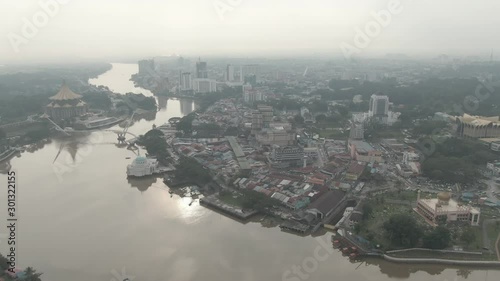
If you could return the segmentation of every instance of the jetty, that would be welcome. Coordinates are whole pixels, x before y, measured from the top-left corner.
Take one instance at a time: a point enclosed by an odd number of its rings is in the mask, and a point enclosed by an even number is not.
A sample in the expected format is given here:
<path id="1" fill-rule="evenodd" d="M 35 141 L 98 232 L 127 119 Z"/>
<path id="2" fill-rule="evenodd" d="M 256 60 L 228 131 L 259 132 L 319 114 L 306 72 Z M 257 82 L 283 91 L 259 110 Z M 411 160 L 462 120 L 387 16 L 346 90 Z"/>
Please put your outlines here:
<path id="1" fill-rule="evenodd" d="M 211 196 L 204 197 L 200 199 L 200 205 L 202 205 L 210 207 L 220 211 L 224 213 L 242 220 L 246 220 L 259 212 L 255 210 L 244 210 L 240 208 L 225 203 L 218 198 L 217 195 L 209 195 Z"/>

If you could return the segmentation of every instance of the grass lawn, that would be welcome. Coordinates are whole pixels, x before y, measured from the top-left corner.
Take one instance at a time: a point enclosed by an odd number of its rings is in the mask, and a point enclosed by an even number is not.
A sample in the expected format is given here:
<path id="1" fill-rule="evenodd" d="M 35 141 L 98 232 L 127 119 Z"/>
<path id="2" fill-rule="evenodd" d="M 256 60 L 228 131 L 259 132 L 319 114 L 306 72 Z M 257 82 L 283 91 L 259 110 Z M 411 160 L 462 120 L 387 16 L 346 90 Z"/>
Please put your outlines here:
<path id="1" fill-rule="evenodd" d="M 496 227 L 498 226 L 494 223 L 491 224 L 487 226 L 487 234 L 490 240 L 492 245 L 491 246 L 493 250 L 499 234 L 500 234 L 500 226 Z"/>
<path id="2" fill-rule="evenodd" d="M 380 203 L 376 203 L 373 200 L 373 211 L 370 218 L 364 222 L 361 230 L 360 235 L 366 239 L 371 240 L 375 245 L 379 243 L 381 250 L 394 248 L 391 246 L 391 242 L 386 235 L 383 225 L 392 215 L 402 213 L 408 213 L 413 215 L 417 220 L 418 224 L 425 223 L 409 206 L 394 204 Z"/>
<path id="3" fill-rule="evenodd" d="M 418 197 L 417 191 L 406 190 L 402 190 L 398 192 L 389 192 L 375 196 L 377 197 L 386 199 L 401 200 L 405 200 L 413 202 L 417 202 L 417 195 Z M 421 198 L 433 197 L 437 196 L 434 194 L 425 192 L 421 192 Z"/>
<path id="4" fill-rule="evenodd" d="M 219 195 L 219 199 L 225 203 L 233 206 L 240 207 L 241 209 L 243 202 L 241 196 L 234 194 L 231 192 L 221 192 Z"/>

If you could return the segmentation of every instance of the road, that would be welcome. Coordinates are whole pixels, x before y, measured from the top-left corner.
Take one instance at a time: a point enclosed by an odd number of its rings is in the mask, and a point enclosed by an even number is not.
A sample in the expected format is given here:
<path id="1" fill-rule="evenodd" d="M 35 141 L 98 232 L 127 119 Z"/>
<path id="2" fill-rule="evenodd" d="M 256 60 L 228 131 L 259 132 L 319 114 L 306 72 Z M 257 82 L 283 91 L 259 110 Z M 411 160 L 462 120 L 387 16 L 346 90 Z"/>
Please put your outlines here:
<path id="1" fill-rule="evenodd" d="M 491 254 L 492 252 L 493 254 L 492 245 L 490 239 L 489 240 L 487 229 L 488 225 L 489 225 L 498 221 L 500 221 L 500 219 L 487 219 L 489 220 L 484 220 L 482 225 L 483 243 L 483 247 L 488 248 Z M 500 255 L 498 255 L 498 238 L 495 244 L 497 255 L 499 258 L 500 260 Z"/>

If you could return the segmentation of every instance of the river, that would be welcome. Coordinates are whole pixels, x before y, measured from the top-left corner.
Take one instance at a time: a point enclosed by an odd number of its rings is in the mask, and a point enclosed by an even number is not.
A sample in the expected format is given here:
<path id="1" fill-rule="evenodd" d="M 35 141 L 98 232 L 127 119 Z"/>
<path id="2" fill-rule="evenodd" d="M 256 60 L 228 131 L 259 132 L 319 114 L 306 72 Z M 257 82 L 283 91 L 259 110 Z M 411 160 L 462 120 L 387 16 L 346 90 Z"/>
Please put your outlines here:
<path id="1" fill-rule="evenodd" d="M 54 281 L 122 280 L 128 277 L 132 281 L 243 280 L 343 280 L 347 281 L 401 279 L 414 281 L 449 280 L 463 280 L 466 274 L 469 280 L 500 280 L 500 271 L 477 269 L 461 269 L 427 265 L 395 265 L 377 259 L 361 263 L 352 263 L 338 252 L 327 251 L 318 240 L 329 241 L 330 234 L 323 234 L 317 237 L 302 237 L 282 232 L 276 227 L 263 227 L 260 222 L 241 223 L 203 207 L 196 202 L 190 205 L 191 199 L 170 195 L 161 180 L 152 179 L 128 181 L 125 173 L 126 167 L 135 156 L 133 152 L 116 146 L 116 136 L 113 132 L 99 131 L 83 136 L 66 139 L 55 139 L 50 142 L 10 160 L 11 169 L 18 173 L 18 197 L 17 259 L 20 267 L 32 266 L 43 273 L 43 280 Z M 193 101 L 169 99 L 160 101 L 161 109 L 152 121 L 136 121 L 129 131 L 135 134 L 143 134 L 155 124 L 160 126 L 171 117 L 186 115 L 196 107 Z M 136 64 L 113 64 L 113 68 L 90 83 L 104 86 L 121 93 L 147 91 L 135 87 L 129 79 L 137 70 Z M 0 226 L 0 250 L 4 255 L 7 251 L 6 234 L 6 191 L 0 193 Z M 2 187 L 6 185 L 7 177 L 4 166 L 0 176 Z M 301 273 L 293 273 L 294 266 L 300 266 Z"/>

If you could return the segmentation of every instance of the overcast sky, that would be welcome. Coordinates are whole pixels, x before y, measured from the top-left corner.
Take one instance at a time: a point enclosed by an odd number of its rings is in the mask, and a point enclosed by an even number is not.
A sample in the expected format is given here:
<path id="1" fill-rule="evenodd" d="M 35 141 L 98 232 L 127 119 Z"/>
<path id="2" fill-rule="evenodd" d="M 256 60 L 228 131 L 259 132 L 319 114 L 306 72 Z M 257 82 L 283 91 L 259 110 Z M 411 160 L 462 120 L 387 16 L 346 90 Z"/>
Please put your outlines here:
<path id="1" fill-rule="evenodd" d="M 332 56 L 342 56 L 340 45 L 344 43 L 357 48 L 357 55 L 368 56 L 399 52 L 411 54 L 464 54 L 486 56 L 493 50 L 500 56 L 500 37 L 497 30 L 500 25 L 500 0 L 391 0 L 400 3 L 399 12 L 393 13 L 387 26 L 381 28 L 366 46 L 356 45 L 353 39 L 357 28 L 364 29 L 373 19 L 372 12 L 387 10 L 390 0 L 130 0 L 0 0 L 0 64 L 5 63 L 56 60 L 62 61 L 148 57 L 175 53 L 187 56 L 227 55 L 233 57 L 254 56 L 322 54 Z M 57 6 L 56 11 L 44 19 L 44 10 L 39 3 L 56 2 L 68 2 Z M 28 26 L 35 22 L 38 26 L 34 32 Z"/>

